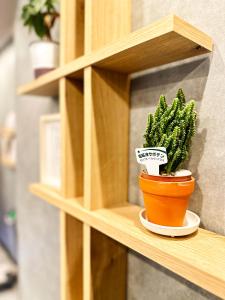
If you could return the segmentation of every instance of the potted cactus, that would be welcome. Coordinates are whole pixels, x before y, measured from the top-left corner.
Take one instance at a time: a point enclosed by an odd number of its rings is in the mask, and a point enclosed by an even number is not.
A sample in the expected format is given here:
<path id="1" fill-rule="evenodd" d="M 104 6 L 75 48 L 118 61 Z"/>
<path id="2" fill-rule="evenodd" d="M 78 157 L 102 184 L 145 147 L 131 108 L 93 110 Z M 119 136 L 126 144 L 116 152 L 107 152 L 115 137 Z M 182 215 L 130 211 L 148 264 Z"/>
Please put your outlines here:
<path id="1" fill-rule="evenodd" d="M 195 181 L 189 170 L 181 170 L 183 164 L 187 159 L 189 155 L 191 144 L 191 140 L 195 133 L 196 121 L 195 101 L 193 99 L 186 104 L 184 92 L 180 88 L 176 96 L 171 105 L 167 104 L 165 96 L 160 96 L 159 103 L 154 114 L 148 114 L 147 127 L 144 135 L 145 141 L 143 148 L 165 147 L 167 154 L 167 163 L 160 166 L 160 173 L 158 176 L 149 174 L 142 172 L 139 178 L 139 184 L 143 193 L 147 219 L 153 223 L 168 226 L 182 226 L 188 204 L 188 200 L 194 190 L 194 185 Z"/>
<path id="2" fill-rule="evenodd" d="M 58 0 L 29 0 L 27 4 L 22 7 L 22 12 L 21 17 L 23 21 L 24 26 L 28 26 L 29 30 L 33 30 L 40 39 L 40 40 L 32 42 L 30 45 L 31 60 L 35 75 L 37 77 L 57 67 L 58 66 L 59 52 L 59 46 L 57 42 L 53 41 L 51 32 L 56 20 L 60 16 L 55 7 Z"/>

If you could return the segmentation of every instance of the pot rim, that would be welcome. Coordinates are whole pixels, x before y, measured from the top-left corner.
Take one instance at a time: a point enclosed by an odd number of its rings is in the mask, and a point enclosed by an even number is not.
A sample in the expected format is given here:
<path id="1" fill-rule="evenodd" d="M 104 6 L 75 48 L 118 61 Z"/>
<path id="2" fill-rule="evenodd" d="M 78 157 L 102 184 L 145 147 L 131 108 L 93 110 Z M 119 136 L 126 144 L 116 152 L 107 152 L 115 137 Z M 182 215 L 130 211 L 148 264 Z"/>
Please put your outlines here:
<path id="1" fill-rule="evenodd" d="M 53 41 L 47 40 L 34 40 L 36 41 L 31 41 L 28 45 L 30 46 L 34 44 L 41 43 L 46 43 L 59 45 L 59 42 L 55 41 L 51 40 Z"/>
<path id="2" fill-rule="evenodd" d="M 150 175 L 142 171 L 139 176 L 139 180 L 140 179 L 153 182 L 162 182 L 166 184 L 166 183 L 171 184 L 171 183 L 180 184 L 188 182 L 192 182 L 196 180 L 195 179 L 192 175 L 186 176 L 188 175 L 182 176 L 176 176 L 178 177 L 172 176 L 154 175 Z M 185 177 L 190 178 L 187 180 L 183 180 L 181 179 Z M 145 178 L 148 176 L 153 178 Z M 165 178 L 164 179 L 166 180 L 159 180 L 161 179 Z M 147 176 L 146 177 L 143 176 L 143 174 Z M 154 180 L 154 177 L 158 178 Z M 174 178 L 174 182 L 173 180 Z M 169 179 L 171 180 L 168 180 Z"/>
<path id="3" fill-rule="evenodd" d="M 168 174 L 162 175 L 158 174 L 160 175 L 152 175 L 147 173 L 146 170 L 142 170 L 141 173 L 141 174 L 143 173 L 147 175 L 148 176 L 160 177 L 167 178 L 174 178 L 185 177 L 192 176 L 192 172 L 190 170 L 186 169 L 183 170 L 188 171 L 191 173 L 188 175 L 174 175 Z"/>
<path id="4" fill-rule="evenodd" d="M 189 197 L 189 196 L 193 193 L 195 185 L 195 181 L 194 177 L 192 177 L 188 180 L 178 181 L 165 181 L 161 180 L 147 179 L 140 175 L 139 178 L 139 186 L 143 193 L 145 194 L 149 194 L 166 197 L 166 199 L 171 198 Z"/>

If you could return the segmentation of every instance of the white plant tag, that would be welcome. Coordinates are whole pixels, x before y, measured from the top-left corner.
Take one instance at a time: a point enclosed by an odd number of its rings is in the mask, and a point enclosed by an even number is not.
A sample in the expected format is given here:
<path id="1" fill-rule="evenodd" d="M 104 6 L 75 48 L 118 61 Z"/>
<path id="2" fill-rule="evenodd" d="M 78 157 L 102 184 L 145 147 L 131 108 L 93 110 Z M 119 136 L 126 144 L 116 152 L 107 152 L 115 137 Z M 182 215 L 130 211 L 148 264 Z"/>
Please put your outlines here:
<path id="1" fill-rule="evenodd" d="M 166 148 L 164 147 L 154 147 L 150 148 L 136 148 L 136 151 L 135 149 L 137 161 L 140 164 L 144 164 L 146 167 L 147 171 L 149 175 L 159 175 L 159 166 L 163 164 L 166 164 L 168 160 L 167 159 L 167 155 Z"/>

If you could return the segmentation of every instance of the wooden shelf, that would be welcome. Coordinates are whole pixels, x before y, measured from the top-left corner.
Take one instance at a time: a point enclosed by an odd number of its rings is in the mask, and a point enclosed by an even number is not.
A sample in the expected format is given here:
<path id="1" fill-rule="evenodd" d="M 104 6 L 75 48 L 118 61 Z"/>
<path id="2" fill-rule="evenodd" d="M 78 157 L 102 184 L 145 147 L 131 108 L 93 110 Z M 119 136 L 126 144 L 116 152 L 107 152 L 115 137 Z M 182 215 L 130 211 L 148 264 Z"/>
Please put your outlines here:
<path id="1" fill-rule="evenodd" d="M 11 138 L 15 136 L 16 134 L 16 133 L 15 129 L 10 128 L 6 127 L 0 127 L 0 137 L 3 138 Z"/>
<path id="2" fill-rule="evenodd" d="M 1 128 L 0 126 L 0 137 L 4 143 L 4 147 L 2 143 L 2 151 L 0 159 L 0 163 L 5 167 L 12 169 L 15 169 L 16 165 L 16 162 L 13 160 L 11 158 L 8 154 L 9 153 L 5 153 L 6 149 L 5 148 L 9 149 L 8 148 L 8 145 L 12 139 L 16 137 L 16 130 L 12 128 L 2 126 Z"/>
<path id="3" fill-rule="evenodd" d="M 61 256 L 61 299 L 92 299 L 124 300 L 126 296 L 126 247 L 134 250 L 151 259 L 192 282 L 219 296 L 225 296 L 225 237 L 201 229 L 194 235 L 183 238 L 166 238 L 148 232 L 140 224 L 138 215 L 141 208 L 137 206 L 126 204 L 128 187 L 129 88 L 129 74 L 146 69 L 200 55 L 212 51 L 212 41 L 210 37 L 174 15 L 171 15 L 137 31 L 130 33 L 130 0 L 95 0 L 95 6 L 92 1 L 76 0 L 65 0 L 61 2 L 60 39 L 61 67 L 19 88 L 18 95 L 27 94 L 53 96 L 59 94 L 60 102 L 61 128 L 61 195 L 55 190 L 40 184 L 31 185 L 30 190 L 35 195 L 61 210 L 60 232 Z M 108 141 L 110 135 L 110 144 L 104 141 Z M 71 17 L 67 18 L 70 11 Z"/>
<path id="4" fill-rule="evenodd" d="M 83 71 L 85 58 L 81 57 L 73 61 L 73 63 L 68 64 L 62 67 L 60 67 L 43 75 L 29 83 L 26 84 L 22 86 L 17 89 L 17 94 L 20 95 L 27 95 L 48 96 L 57 96 L 58 94 L 59 83 L 59 79 L 69 75 L 69 74 L 73 74 L 74 79 L 75 78 L 82 79 L 83 77 Z"/>
<path id="5" fill-rule="evenodd" d="M 43 75 L 29 83 L 22 86 L 17 89 L 17 91 L 18 95 L 29 94 L 35 95 L 50 96 L 56 96 L 58 93 L 58 85 L 59 73 L 59 69 L 48 72 L 47 74 Z"/>
<path id="6" fill-rule="evenodd" d="M 53 190 L 40 184 L 34 184 L 30 186 L 30 191 L 37 196 L 86 224 L 132 249 L 160 264 L 190 281 L 211 292 L 218 296 L 223 298 L 225 294 L 225 237 L 199 228 L 197 233 L 187 237 L 171 238 L 156 235 L 145 230 L 140 223 L 138 215 L 141 208 L 134 205 L 128 205 L 120 207 L 99 209 L 92 211 L 85 209 L 82 205 L 82 198 L 70 199 L 65 199 Z"/>
<path id="7" fill-rule="evenodd" d="M 131 73 L 154 67 L 206 53 L 212 50 L 212 41 L 210 37 L 189 24 L 178 17 L 173 15 L 168 16 L 148 26 L 129 34 L 126 38 L 118 40 L 117 42 L 106 47 L 95 54 L 92 64 L 99 67 L 124 73 Z"/>
<path id="8" fill-rule="evenodd" d="M 11 169 L 15 169 L 16 168 L 16 164 L 15 161 L 13 161 L 10 159 L 2 157 L 1 160 L 1 165 L 2 165 L 6 167 Z"/>
<path id="9" fill-rule="evenodd" d="M 150 68 L 177 61 L 191 57 L 200 55 L 212 51 L 212 39 L 207 35 L 176 16 L 170 15 L 148 26 L 127 35 L 127 36 L 107 45 L 100 49 L 74 60 L 59 68 L 44 75 L 30 83 L 20 87 L 18 90 L 18 95 L 27 94 L 53 96 L 57 95 L 58 91 L 58 80 L 63 77 L 83 78 L 83 69 L 89 66 L 93 66 L 119 72 L 128 74 Z"/>

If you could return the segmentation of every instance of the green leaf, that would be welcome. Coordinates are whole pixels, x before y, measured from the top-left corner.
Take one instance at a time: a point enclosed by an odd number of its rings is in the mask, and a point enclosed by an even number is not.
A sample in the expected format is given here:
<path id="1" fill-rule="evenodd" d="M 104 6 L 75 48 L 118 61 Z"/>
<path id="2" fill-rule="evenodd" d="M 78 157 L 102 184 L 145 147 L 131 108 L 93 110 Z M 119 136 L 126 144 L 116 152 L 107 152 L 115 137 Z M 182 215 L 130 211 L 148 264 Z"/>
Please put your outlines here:
<path id="1" fill-rule="evenodd" d="M 21 16 L 21 18 L 23 21 L 24 26 L 26 26 L 30 29 L 33 29 L 37 35 L 41 38 L 45 37 L 50 38 L 50 31 L 54 24 L 54 22 L 51 22 L 50 25 L 45 23 L 44 21 L 45 17 L 47 14 L 51 16 L 55 20 L 57 12 L 55 6 L 58 1 L 56 0 L 29 0 L 27 4 L 22 7 Z"/>

